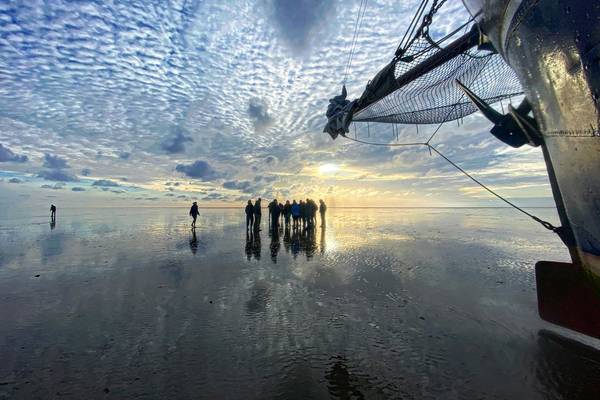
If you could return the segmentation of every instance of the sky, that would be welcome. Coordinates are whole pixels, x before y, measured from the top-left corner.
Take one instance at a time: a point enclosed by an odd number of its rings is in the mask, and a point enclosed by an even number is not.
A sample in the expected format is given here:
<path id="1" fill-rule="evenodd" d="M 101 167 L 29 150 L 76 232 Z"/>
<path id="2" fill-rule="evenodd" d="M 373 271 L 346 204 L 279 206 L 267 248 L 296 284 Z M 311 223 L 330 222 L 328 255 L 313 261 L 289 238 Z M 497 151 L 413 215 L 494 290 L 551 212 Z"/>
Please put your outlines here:
<path id="1" fill-rule="evenodd" d="M 499 206 L 503 205 L 427 149 L 360 145 L 343 139 L 332 140 L 323 130 L 328 99 L 340 92 L 360 0 L 166 1 L 109 1 L 12 0 L 0 2 L 0 205 L 57 203 L 62 206 L 183 205 L 195 200 L 202 206 L 238 205 L 256 197 L 285 199 L 322 198 L 332 206 Z M 433 144 L 476 177 L 522 206 L 549 206 L 554 205 L 540 148 L 511 149 L 488 134 L 492 124 L 476 113 L 461 122 L 444 124 Z M 359 97 L 366 84 L 392 57 L 418 1 L 370 0 L 363 19 L 347 81 L 349 98 Z M 444 33 L 468 19 L 460 0 L 449 0 L 434 21 L 436 31 Z M 409 141 L 432 131 L 436 126 L 401 126 L 400 139 Z M 369 135 L 390 142 L 390 125 L 369 124 Z M 365 135 L 366 127 L 359 123 L 358 135 Z"/>

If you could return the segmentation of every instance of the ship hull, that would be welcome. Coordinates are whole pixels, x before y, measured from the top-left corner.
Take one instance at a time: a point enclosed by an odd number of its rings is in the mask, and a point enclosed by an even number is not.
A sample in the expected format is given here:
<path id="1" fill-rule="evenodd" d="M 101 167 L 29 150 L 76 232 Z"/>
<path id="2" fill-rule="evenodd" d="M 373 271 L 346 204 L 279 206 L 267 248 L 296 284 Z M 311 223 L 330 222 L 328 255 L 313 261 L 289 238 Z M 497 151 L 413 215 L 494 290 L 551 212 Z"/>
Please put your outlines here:
<path id="1" fill-rule="evenodd" d="M 479 13 L 478 22 L 482 30 L 511 67 L 516 71 L 531 106 L 541 134 L 541 144 L 554 197 L 567 240 L 573 261 L 573 270 L 579 269 L 600 299 L 600 56 L 600 0 L 465 0 L 465 4 L 473 15 Z M 600 313 L 600 305 L 596 311 Z"/>

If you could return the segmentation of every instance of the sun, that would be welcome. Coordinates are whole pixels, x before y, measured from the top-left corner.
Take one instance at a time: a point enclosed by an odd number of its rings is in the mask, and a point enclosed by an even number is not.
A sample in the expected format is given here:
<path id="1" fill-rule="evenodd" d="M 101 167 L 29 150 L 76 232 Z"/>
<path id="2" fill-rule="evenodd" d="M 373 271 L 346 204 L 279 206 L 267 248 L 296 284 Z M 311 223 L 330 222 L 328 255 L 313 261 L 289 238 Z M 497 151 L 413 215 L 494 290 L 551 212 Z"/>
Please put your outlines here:
<path id="1" fill-rule="evenodd" d="M 319 167 L 319 173 L 322 175 L 333 174 L 339 171 L 340 170 L 340 166 L 336 164 L 330 163 L 326 163 L 328 164 L 324 164 Z"/>

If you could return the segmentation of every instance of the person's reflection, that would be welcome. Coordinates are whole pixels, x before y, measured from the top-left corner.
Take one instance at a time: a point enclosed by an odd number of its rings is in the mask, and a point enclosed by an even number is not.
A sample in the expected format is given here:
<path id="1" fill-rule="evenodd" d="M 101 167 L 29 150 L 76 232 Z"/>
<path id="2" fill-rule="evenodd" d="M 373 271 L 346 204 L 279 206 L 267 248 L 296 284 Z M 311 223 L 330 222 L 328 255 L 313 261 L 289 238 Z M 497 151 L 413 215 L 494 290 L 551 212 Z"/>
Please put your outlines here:
<path id="1" fill-rule="evenodd" d="M 245 253 L 248 261 L 251 261 L 253 252 L 253 236 L 252 229 L 246 231 L 246 238 Z"/>
<path id="2" fill-rule="evenodd" d="M 320 253 L 323 254 L 325 253 L 326 245 L 326 237 L 325 233 L 326 229 L 324 224 L 321 228 L 320 247 Z"/>
<path id="3" fill-rule="evenodd" d="M 328 389 L 330 394 L 333 398 L 348 399 L 365 399 L 363 393 L 359 390 L 359 386 L 356 377 L 352 375 L 348 369 L 346 357 L 339 356 L 337 357 L 332 357 L 333 363 L 325 376 L 328 382 Z"/>
<path id="4" fill-rule="evenodd" d="M 284 247 L 286 251 L 286 253 L 289 253 L 291 244 L 290 228 L 289 226 L 290 224 L 289 223 L 285 225 L 284 235 L 283 239 Z"/>
<path id="5" fill-rule="evenodd" d="M 51 230 L 54 230 L 56 226 L 56 221 L 54 218 L 52 220 L 51 218 L 50 225 Z"/>
<path id="6" fill-rule="evenodd" d="M 300 241 L 301 249 L 303 249 L 306 254 L 307 260 L 310 260 L 313 256 L 316 249 L 316 238 L 314 225 L 313 227 L 309 227 L 303 231 L 300 237 Z"/>
<path id="7" fill-rule="evenodd" d="M 271 240 L 270 249 L 271 255 L 271 259 L 275 264 L 277 261 L 277 255 L 280 249 L 279 231 L 276 227 L 271 233 Z"/>
<path id="8" fill-rule="evenodd" d="M 261 256 L 261 242 L 260 231 L 259 229 L 255 229 L 253 234 L 251 235 L 252 247 L 252 253 L 254 257 L 255 260 L 260 260 Z"/>
<path id="9" fill-rule="evenodd" d="M 198 247 L 198 242 L 196 234 L 195 228 L 192 228 L 191 233 L 192 231 L 192 237 L 189 242 L 191 251 L 194 255 L 197 253 Z"/>
<path id="10" fill-rule="evenodd" d="M 292 233 L 291 242 L 291 248 L 292 254 L 295 260 L 300 250 L 300 229 L 294 229 Z"/>

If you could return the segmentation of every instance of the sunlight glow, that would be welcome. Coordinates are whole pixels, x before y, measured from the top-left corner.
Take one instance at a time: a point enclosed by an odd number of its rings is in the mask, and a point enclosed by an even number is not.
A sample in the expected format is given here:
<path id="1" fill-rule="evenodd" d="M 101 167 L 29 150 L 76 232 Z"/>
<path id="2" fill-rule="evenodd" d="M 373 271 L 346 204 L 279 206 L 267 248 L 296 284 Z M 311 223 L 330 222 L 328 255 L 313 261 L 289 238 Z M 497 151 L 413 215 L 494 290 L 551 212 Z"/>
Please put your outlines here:
<path id="1" fill-rule="evenodd" d="M 329 163 L 325 164 L 324 164 L 319 167 L 319 173 L 323 175 L 329 174 L 333 174 L 339 171 L 340 170 L 340 166 L 336 164 Z"/>

